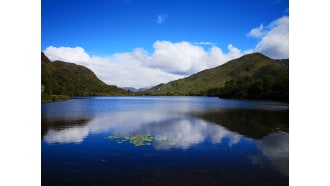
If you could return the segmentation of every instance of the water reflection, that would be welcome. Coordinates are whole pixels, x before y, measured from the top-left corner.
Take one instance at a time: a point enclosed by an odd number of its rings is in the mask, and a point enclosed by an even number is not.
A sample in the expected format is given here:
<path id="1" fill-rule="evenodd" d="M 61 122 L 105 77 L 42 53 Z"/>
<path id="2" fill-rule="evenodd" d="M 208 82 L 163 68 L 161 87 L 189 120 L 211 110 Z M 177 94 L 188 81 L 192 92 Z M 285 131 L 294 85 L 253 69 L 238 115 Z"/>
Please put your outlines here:
<path id="1" fill-rule="evenodd" d="M 239 133 L 248 137 L 256 139 L 260 139 L 265 136 L 275 131 L 281 131 L 288 132 L 289 128 L 289 114 L 288 110 L 274 110 L 276 111 L 268 110 L 244 109 L 224 109 L 222 110 L 206 112 L 202 112 L 195 114 L 198 117 L 211 122 L 216 123 L 227 128 L 228 129 Z"/>
<path id="2" fill-rule="evenodd" d="M 81 143 L 84 139 L 84 138 L 88 136 L 89 132 L 88 128 L 86 127 L 71 127 L 71 128 L 58 131 L 59 130 L 56 130 L 50 129 L 44 139 L 46 143 Z"/>
<path id="3" fill-rule="evenodd" d="M 176 115 L 156 114 L 150 114 L 143 112 L 118 112 L 100 116 L 89 120 L 83 119 L 79 119 L 75 121 L 58 121 L 54 122 L 43 137 L 45 142 L 50 144 L 55 143 L 81 143 L 89 134 L 99 134 L 104 133 L 103 137 L 109 135 L 115 131 L 120 132 L 121 135 L 129 135 L 127 136 L 149 134 L 154 137 L 152 145 L 156 150 L 169 150 L 173 148 L 182 149 L 188 149 L 195 145 L 201 144 L 209 138 L 210 144 L 220 144 L 226 139 L 224 144 L 230 148 L 239 143 L 242 139 L 249 140 L 240 134 L 229 130 L 225 127 L 205 120 L 205 117 L 201 119 L 188 115 L 184 116 L 180 114 Z M 252 164 L 256 164 L 262 168 L 271 162 L 271 167 L 288 177 L 288 168 L 289 150 L 288 133 L 274 132 L 276 133 L 270 133 L 263 137 L 255 141 L 255 143 L 261 152 L 261 154 L 250 154 L 249 157 Z M 234 119 L 230 111 L 226 121 L 229 123 L 240 120 L 240 118 Z M 219 118 L 224 119 L 222 114 L 218 113 Z M 236 122 L 234 127 L 243 123 L 241 122 Z M 209 114 L 213 116 L 214 113 L 204 113 L 204 115 Z M 256 122 L 251 122 L 253 127 Z M 243 132 L 245 136 L 248 132 Z M 241 129 L 237 131 L 243 131 Z"/>
<path id="4" fill-rule="evenodd" d="M 243 185 L 251 183 L 257 185 L 288 185 L 288 111 L 287 106 L 274 103 L 264 103 L 216 100 L 212 98 L 177 98 L 173 99 L 165 98 L 125 98 L 118 99 L 113 98 L 89 100 L 75 100 L 68 102 L 44 105 L 42 117 L 43 174 L 45 183 L 61 183 L 57 181 L 62 179 L 61 185 L 81 185 L 81 183 L 110 185 L 116 183 L 116 185 L 130 185 L 135 177 L 134 183 L 157 185 L 155 180 L 171 185 L 187 183 L 181 180 L 191 180 L 190 185 L 209 185 L 223 183 L 230 185 Z M 120 137 L 113 139 L 108 137 L 120 134 Z M 140 138 L 146 141 L 140 144 Z"/>
<path id="5" fill-rule="evenodd" d="M 179 117 L 171 120 L 167 120 L 156 123 L 148 124 L 140 128 L 136 133 L 143 132 L 150 133 L 156 136 L 154 145 L 156 149 L 163 150 L 173 148 L 187 149 L 192 146 L 204 142 L 207 138 L 211 138 L 211 143 L 221 143 L 223 138 L 229 138 L 229 145 L 233 145 L 239 141 L 240 135 L 234 133 L 227 130 L 223 127 L 198 119 L 190 117 L 183 118 Z M 163 141 L 170 141 L 167 143 L 163 143 Z"/>
<path id="6" fill-rule="evenodd" d="M 72 117 L 62 118 L 56 118 L 54 119 L 42 117 L 41 122 L 41 136 L 44 137 L 46 133 L 50 130 L 60 131 L 67 128 L 78 127 L 85 126 L 90 119 L 91 118 L 84 117 L 80 117 L 76 118 Z"/>
<path id="7" fill-rule="evenodd" d="M 172 115 L 157 113 L 151 114 L 144 112 L 138 112 L 120 112 L 103 115 L 101 115 L 88 121 L 81 119 L 76 122 L 69 122 L 65 120 L 58 120 L 52 123 L 57 123 L 57 127 L 61 123 L 60 128 L 54 129 L 54 126 L 49 128 L 43 138 L 48 143 L 79 143 L 90 134 L 106 133 L 112 131 L 120 131 L 123 135 L 146 134 L 151 134 L 155 136 L 154 147 L 157 149 L 164 149 L 177 148 L 186 149 L 193 145 L 204 142 L 206 138 L 210 138 L 212 143 L 221 143 L 222 139 L 226 137 L 229 139 L 229 145 L 233 145 L 239 141 L 239 134 L 230 131 L 219 125 L 215 125 L 211 123 L 188 115 L 184 116 L 180 114 Z M 78 121 L 85 121 L 78 124 L 77 126 Z M 168 141 L 168 143 L 161 143 L 164 141 Z M 45 122 L 49 125 L 50 122 Z"/>
<path id="8" fill-rule="evenodd" d="M 256 143 L 259 148 L 262 152 L 262 154 L 268 158 L 272 163 L 272 168 L 279 171 L 284 175 L 288 176 L 289 174 L 289 137 L 288 133 L 273 133 L 265 137 L 260 140 L 256 141 Z"/>
<path id="9" fill-rule="evenodd" d="M 243 110 L 223 110 L 219 111 L 201 112 L 187 114 L 177 113 L 149 112 L 141 111 L 113 112 L 114 113 L 101 114 L 93 118 L 82 118 L 68 119 L 64 118 L 49 120 L 43 119 L 42 124 L 43 128 L 42 132 L 47 143 L 62 143 L 81 142 L 83 138 L 90 134 L 102 133 L 114 130 L 118 131 L 122 131 L 126 134 L 139 133 L 162 134 L 161 140 L 170 140 L 175 141 L 175 143 L 163 145 L 156 145 L 156 149 L 164 149 L 173 147 L 185 149 L 192 145 L 203 142 L 205 138 L 210 137 L 212 143 L 220 143 L 223 137 L 228 137 L 230 139 L 230 144 L 235 144 L 239 139 L 238 135 L 243 135 L 250 138 L 259 139 L 275 131 L 288 131 L 288 111 Z"/>

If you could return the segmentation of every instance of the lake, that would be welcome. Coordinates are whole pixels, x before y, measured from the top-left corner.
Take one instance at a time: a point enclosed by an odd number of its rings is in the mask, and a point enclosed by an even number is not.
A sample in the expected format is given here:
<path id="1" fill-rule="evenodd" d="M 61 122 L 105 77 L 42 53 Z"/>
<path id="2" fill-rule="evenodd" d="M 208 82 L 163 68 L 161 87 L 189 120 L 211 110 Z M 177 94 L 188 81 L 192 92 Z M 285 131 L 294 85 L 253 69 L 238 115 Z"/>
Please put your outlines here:
<path id="1" fill-rule="evenodd" d="M 69 101 L 41 104 L 42 127 L 41 134 L 41 184 L 47 186 L 57 185 L 64 186 L 68 185 L 77 186 L 96 186 L 100 185 L 123 186 L 158 185 L 179 186 L 244 185 L 289 185 L 289 107 L 287 103 L 264 101 L 225 100 L 214 97 L 176 97 L 139 96 L 135 97 L 76 97 Z"/>

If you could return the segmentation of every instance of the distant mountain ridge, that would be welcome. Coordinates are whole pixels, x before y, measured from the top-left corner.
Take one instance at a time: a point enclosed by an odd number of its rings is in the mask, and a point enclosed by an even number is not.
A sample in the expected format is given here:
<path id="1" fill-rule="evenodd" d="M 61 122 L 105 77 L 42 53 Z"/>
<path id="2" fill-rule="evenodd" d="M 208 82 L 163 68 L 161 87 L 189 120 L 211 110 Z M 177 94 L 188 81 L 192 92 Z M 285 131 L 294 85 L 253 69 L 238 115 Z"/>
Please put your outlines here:
<path id="1" fill-rule="evenodd" d="M 140 92 L 153 88 L 151 87 L 140 88 L 128 87 L 121 87 L 122 89 L 133 92 Z"/>
<path id="2" fill-rule="evenodd" d="M 42 95 L 57 95 L 80 96 L 89 96 L 112 95 L 128 95 L 127 91 L 112 85 L 108 85 L 98 79 L 96 75 L 89 69 L 83 66 L 67 62 L 57 61 L 51 62 L 47 56 L 42 52 L 41 55 L 41 81 L 43 90 L 42 91 Z"/>
<path id="3" fill-rule="evenodd" d="M 288 100 L 289 88 L 288 90 L 289 79 L 289 59 L 274 60 L 260 53 L 252 53 L 230 61 L 220 66 L 202 71 L 185 78 L 158 85 L 158 86 L 144 92 L 146 95 L 182 95 L 215 96 L 226 98 L 253 99 L 263 99 Z"/>

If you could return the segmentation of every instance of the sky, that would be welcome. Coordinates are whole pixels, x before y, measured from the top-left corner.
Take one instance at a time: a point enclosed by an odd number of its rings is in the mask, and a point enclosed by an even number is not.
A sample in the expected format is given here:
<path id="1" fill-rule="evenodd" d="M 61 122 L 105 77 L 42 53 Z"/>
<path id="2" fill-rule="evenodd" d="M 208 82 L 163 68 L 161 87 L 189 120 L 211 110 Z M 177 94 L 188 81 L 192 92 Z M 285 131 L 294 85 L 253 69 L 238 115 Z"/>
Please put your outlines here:
<path id="1" fill-rule="evenodd" d="M 289 0 L 283 0 L 157 0 L 58 0 L 41 0 L 41 50 L 52 60 L 61 60 L 85 66 L 90 69 L 105 83 L 122 87 L 128 87 L 141 88 L 153 86 L 189 76 L 202 70 L 218 66 L 228 61 L 249 53 L 259 52 L 275 59 L 289 58 Z"/>

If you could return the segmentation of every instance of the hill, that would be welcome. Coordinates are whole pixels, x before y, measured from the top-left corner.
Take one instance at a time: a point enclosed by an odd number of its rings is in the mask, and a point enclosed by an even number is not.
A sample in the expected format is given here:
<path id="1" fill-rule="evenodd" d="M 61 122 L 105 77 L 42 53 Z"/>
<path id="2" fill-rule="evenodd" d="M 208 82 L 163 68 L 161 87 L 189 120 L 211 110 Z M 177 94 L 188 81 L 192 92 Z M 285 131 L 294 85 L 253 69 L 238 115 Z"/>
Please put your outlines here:
<path id="1" fill-rule="evenodd" d="M 217 96 L 224 98 L 256 99 L 267 99 L 287 101 L 289 94 L 289 69 L 288 65 L 289 61 L 288 59 L 279 60 L 275 60 L 259 53 L 252 53 L 230 61 L 220 66 L 202 71 L 185 78 L 169 82 L 169 83 L 160 85 L 143 93 L 149 95 L 194 95 Z"/>
<path id="2" fill-rule="evenodd" d="M 89 69 L 83 66 L 61 61 L 57 61 L 51 62 L 47 56 L 43 53 L 41 53 L 41 74 L 42 94 L 43 96 L 50 95 L 56 95 L 79 96 L 90 96 L 113 95 L 127 95 L 128 92 L 115 86 L 108 85 L 103 82 L 97 78 L 95 74 Z"/>

